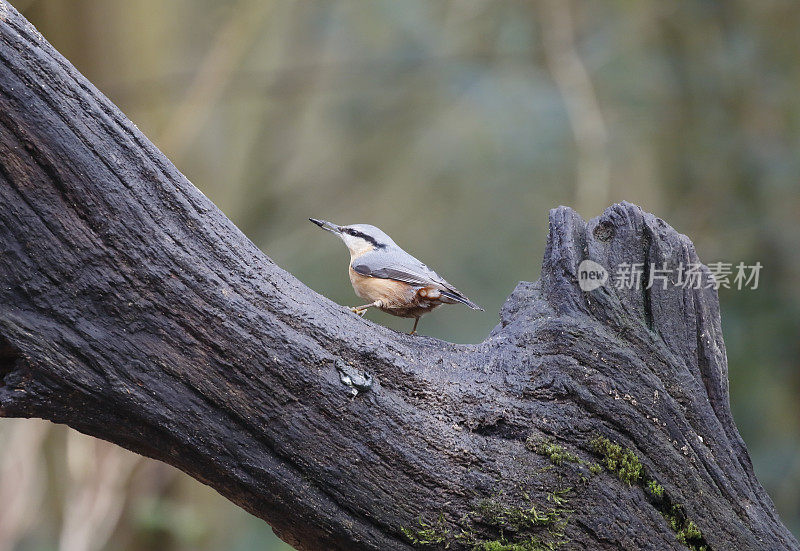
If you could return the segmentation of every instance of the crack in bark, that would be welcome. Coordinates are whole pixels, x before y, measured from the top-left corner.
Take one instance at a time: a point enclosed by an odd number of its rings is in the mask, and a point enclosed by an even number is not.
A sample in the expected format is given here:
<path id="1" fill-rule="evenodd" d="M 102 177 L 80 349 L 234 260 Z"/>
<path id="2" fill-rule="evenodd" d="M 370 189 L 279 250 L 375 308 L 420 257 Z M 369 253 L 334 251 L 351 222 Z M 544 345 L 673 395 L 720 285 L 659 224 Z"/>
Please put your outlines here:
<path id="1" fill-rule="evenodd" d="M 9 343 L 1 334 L 0 336 L 0 388 L 5 387 L 6 385 L 6 377 L 20 368 L 19 363 L 22 359 L 22 355 L 20 351 Z"/>

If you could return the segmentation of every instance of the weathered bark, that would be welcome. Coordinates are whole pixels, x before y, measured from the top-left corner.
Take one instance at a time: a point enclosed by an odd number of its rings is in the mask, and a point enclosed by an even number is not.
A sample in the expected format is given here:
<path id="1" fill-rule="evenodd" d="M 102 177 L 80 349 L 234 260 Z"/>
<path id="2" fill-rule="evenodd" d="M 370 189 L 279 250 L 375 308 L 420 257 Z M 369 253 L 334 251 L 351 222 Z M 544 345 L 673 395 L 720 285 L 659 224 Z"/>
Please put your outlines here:
<path id="1" fill-rule="evenodd" d="M 432 547 L 481 548 L 513 542 L 570 549 L 764 549 L 798 549 L 756 478 L 729 410 L 726 361 L 716 291 L 668 288 L 580 291 L 575 281 L 576 264 L 588 257 L 610 268 L 620 262 L 698 262 L 691 242 L 659 219 L 630 204 L 615 205 L 587 224 L 568 208 L 553 209 L 540 283 L 520 283 L 502 309 L 501 322 L 483 343 L 467 346 L 400 334 L 364 320 L 310 290 L 267 258 L 109 102 L 8 5 L 0 5 L 0 416 L 47 418 L 176 466 L 270 523 L 281 537 L 302 549 L 361 550 L 407 549 L 428 540 Z M 625 483 L 609 460 L 603 469 L 599 436 L 625 447 L 642 462 L 644 473 Z M 366 374 L 373 380 L 356 395 L 346 383 Z M 703 538 L 687 531 L 688 517 L 702 530 Z M 664 488 L 662 497 L 645 488 L 650 480 Z"/>

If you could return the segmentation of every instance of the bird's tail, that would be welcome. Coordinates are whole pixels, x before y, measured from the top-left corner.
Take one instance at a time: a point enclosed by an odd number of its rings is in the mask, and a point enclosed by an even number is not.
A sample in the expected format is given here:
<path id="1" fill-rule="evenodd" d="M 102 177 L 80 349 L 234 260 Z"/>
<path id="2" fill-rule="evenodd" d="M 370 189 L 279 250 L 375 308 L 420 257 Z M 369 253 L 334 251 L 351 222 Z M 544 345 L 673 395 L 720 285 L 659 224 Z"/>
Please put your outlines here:
<path id="1" fill-rule="evenodd" d="M 446 291 L 442 290 L 441 293 L 442 295 L 455 301 L 466 305 L 472 309 L 477 310 L 483 311 L 485 310 L 464 296 L 450 291 Z"/>

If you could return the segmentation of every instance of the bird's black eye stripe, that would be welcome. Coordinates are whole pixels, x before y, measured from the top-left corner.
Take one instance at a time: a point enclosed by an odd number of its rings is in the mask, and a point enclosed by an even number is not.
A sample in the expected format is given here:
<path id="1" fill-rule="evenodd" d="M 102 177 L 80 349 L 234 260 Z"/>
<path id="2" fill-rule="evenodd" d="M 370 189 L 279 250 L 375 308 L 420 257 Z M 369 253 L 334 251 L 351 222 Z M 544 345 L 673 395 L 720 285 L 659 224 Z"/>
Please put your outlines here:
<path id="1" fill-rule="evenodd" d="M 372 245 L 377 248 L 384 248 L 387 246 L 378 242 L 375 238 L 357 230 L 350 228 L 345 228 L 344 232 L 352 236 L 361 238 L 368 242 Z"/>

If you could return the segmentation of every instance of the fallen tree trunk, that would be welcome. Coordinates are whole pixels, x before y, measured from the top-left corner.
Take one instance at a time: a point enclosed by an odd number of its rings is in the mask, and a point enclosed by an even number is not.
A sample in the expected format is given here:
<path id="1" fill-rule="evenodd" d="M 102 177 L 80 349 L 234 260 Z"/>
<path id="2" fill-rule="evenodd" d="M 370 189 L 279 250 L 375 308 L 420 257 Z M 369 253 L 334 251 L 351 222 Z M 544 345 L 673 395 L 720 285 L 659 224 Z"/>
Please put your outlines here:
<path id="1" fill-rule="evenodd" d="M 726 361 L 715 290 L 603 287 L 586 294 L 576 285 L 576 266 L 588 257 L 609 269 L 621 262 L 698 263 L 691 241 L 634 205 L 620 203 L 587 224 L 568 208 L 553 209 L 540 283 L 520 283 L 504 305 L 498 327 L 479 345 L 460 345 L 397 333 L 362 319 L 310 290 L 267 258 L 106 99 L 39 35 L 10 5 L 0 5 L 0 416 L 43 417 L 176 466 L 270 523 L 281 538 L 304 550 L 391 550 L 422 546 L 456 549 L 798 549 L 756 478 L 729 410 Z"/>

